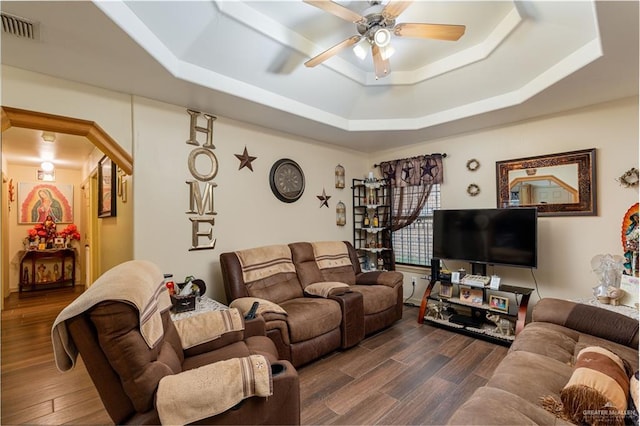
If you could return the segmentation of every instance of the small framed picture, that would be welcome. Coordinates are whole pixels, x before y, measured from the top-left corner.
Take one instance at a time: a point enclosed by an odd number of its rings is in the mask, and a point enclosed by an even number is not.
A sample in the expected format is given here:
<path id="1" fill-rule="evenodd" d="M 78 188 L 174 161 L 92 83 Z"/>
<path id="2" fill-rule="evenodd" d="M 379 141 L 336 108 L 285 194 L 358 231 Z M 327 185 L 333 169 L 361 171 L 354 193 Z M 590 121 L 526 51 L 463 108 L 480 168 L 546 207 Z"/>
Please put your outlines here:
<path id="1" fill-rule="evenodd" d="M 56 237 L 54 241 L 54 247 L 57 248 L 64 248 L 65 246 L 65 239 L 61 237 Z"/>
<path id="2" fill-rule="evenodd" d="M 440 287 L 439 291 L 439 295 L 440 297 L 451 298 L 453 293 L 453 285 L 451 285 L 441 284 Z"/>
<path id="3" fill-rule="evenodd" d="M 503 312 L 508 312 L 509 310 L 508 305 L 509 307 L 509 300 L 508 298 L 495 295 L 490 295 L 489 298 L 489 305 L 491 309 Z"/>
<path id="4" fill-rule="evenodd" d="M 464 287 L 460 287 L 460 301 L 464 303 L 473 305 L 478 306 L 482 306 L 484 299 L 483 290 L 474 288 Z"/>

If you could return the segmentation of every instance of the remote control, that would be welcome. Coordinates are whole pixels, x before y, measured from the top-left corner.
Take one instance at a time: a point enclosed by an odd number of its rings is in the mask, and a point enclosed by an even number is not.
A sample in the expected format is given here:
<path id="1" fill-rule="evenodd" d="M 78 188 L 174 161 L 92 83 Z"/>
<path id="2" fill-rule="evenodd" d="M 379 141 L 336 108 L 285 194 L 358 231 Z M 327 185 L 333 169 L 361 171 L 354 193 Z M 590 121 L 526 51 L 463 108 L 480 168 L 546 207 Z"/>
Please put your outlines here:
<path id="1" fill-rule="evenodd" d="M 254 302 L 250 309 L 246 314 L 244 318 L 246 320 L 253 319 L 256 317 L 256 313 L 259 305 L 259 302 L 255 301 L 257 302 Z"/>

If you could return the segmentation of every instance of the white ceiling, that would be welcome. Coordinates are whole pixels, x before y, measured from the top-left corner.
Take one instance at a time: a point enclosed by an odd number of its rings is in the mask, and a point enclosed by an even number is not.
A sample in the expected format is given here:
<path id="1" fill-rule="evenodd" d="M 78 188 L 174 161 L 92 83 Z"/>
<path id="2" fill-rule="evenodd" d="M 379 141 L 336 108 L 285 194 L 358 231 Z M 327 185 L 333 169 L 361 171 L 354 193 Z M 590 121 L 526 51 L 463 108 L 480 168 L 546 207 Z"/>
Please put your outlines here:
<path id="1" fill-rule="evenodd" d="M 41 38 L 37 41 L 2 34 L 2 63 L 125 93 L 134 94 L 367 152 L 391 148 L 638 94 L 638 1 L 541 1 L 416 1 L 398 17 L 397 22 L 422 22 L 466 25 L 466 32 L 458 42 L 394 38 L 390 76 L 376 81 L 370 57 L 360 62 L 349 48 L 315 68 L 304 67 L 303 62 L 358 32 L 353 24 L 300 1 L 112 1 L 97 2 L 1 1 L 2 11 L 39 23 Z M 361 14 L 369 5 L 361 1 L 337 2 Z"/>

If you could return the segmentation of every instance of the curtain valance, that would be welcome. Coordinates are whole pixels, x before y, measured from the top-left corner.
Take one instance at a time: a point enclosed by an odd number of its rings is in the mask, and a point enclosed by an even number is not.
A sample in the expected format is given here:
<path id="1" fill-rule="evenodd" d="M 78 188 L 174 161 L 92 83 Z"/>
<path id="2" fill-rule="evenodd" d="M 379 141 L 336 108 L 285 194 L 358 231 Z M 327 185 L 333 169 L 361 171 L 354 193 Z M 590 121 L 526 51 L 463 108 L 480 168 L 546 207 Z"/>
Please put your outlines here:
<path id="1" fill-rule="evenodd" d="M 408 158 L 382 162 L 380 164 L 382 176 L 389 182 L 391 186 L 396 188 L 415 185 L 425 185 L 438 184 L 443 182 L 443 163 L 441 154 L 433 154 L 431 155 L 424 155 Z"/>

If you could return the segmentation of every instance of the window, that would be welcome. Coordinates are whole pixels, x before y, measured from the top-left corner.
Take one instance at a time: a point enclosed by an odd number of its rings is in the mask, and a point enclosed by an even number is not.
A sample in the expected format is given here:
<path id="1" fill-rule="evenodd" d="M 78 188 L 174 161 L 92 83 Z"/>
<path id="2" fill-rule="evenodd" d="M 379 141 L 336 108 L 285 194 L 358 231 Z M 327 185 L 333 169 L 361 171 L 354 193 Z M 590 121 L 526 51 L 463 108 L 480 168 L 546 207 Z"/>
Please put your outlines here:
<path id="1" fill-rule="evenodd" d="M 400 264 L 420 266 L 429 266 L 431 261 L 432 253 L 433 221 L 433 211 L 440 208 L 440 197 L 441 193 L 439 184 L 434 184 L 431 189 L 429 196 L 419 216 L 412 224 L 394 232 L 392 237 L 394 253 L 396 263 Z M 408 215 L 408 208 L 401 208 L 402 214 Z M 410 196 L 410 192 L 406 195 Z"/>

